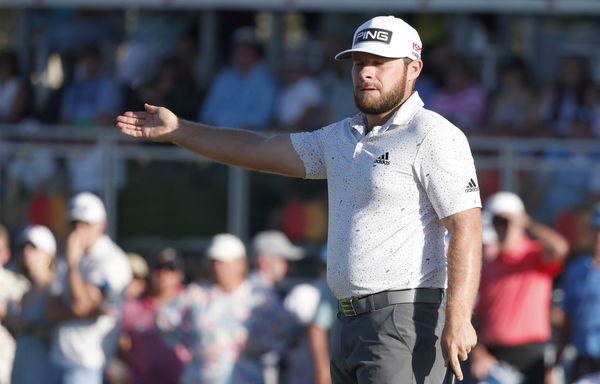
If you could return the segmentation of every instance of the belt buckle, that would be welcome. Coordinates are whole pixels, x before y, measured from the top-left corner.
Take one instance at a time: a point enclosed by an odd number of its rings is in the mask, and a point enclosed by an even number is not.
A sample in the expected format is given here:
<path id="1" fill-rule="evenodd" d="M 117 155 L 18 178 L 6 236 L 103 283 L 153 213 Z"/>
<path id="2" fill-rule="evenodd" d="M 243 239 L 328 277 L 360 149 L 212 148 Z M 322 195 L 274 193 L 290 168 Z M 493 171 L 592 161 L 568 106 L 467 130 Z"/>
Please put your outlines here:
<path id="1" fill-rule="evenodd" d="M 354 302 L 354 298 L 350 298 L 348 299 L 344 299 L 339 301 L 340 305 L 340 308 L 343 314 L 346 316 L 352 317 L 357 316 L 357 313 L 353 303 Z"/>

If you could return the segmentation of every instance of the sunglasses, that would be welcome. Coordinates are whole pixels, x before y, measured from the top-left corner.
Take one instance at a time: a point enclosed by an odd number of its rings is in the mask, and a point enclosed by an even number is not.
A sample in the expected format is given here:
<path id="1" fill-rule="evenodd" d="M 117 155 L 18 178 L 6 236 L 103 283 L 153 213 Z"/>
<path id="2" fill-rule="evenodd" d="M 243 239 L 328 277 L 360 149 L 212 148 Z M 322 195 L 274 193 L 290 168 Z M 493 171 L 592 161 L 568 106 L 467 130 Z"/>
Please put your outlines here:
<path id="1" fill-rule="evenodd" d="M 507 226 L 509 223 L 508 219 L 505 218 L 500 216 L 494 216 L 492 219 L 492 224 L 495 226 Z"/>
<path id="2" fill-rule="evenodd" d="M 174 263 L 170 263 L 170 262 L 168 263 L 162 263 L 157 265 L 155 269 L 158 270 L 163 270 L 176 271 L 180 269 Z"/>

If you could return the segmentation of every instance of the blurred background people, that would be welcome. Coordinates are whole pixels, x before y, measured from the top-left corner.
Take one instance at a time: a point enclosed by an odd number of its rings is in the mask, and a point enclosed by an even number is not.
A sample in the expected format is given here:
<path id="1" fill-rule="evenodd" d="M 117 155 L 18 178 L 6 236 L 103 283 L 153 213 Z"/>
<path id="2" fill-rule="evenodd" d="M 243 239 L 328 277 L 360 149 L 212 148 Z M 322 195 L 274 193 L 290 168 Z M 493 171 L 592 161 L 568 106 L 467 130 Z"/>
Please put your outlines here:
<path id="1" fill-rule="evenodd" d="M 171 248 L 166 248 L 157 253 L 149 276 L 150 284 L 147 291 L 142 295 L 132 298 L 125 302 L 121 327 L 120 348 L 120 354 L 126 364 L 127 374 L 127 382 L 133 384 L 175 384 L 179 383 L 183 365 L 174 349 L 170 347 L 156 324 L 156 316 L 163 306 L 167 305 L 177 297 L 183 290 L 183 284 L 184 274 L 183 263 L 175 249 Z"/>
<path id="2" fill-rule="evenodd" d="M 49 298 L 52 294 L 52 285 L 55 281 L 54 264 L 56 253 L 56 242 L 53 234 L 47 227 L 36 225 L 26 227 L 20 237 L 19 271 L 30 281 L 30 288 L 23 296 L 19 303 L 10 307 L 7 316 L 7 325 L 16 338 L 16 349 L 11 378 L 11 384 L 35 384 L 44 383 L 48 376 L 50 367 L 49 356 L 50 343 L 53 327 L 46 315 Z"/>
<path id="3" fill-rule="evenodd" d="M 58 323 L 52 342 L 51 351 L 52 370 L 50 377 L 50 384 L 77 384 L 81 383 L 102 384 L 105 365 L 109 362 L 116 351 L 118 340 L 118 329 L 125 289 L 131 279 L 131 270 L 125 253 L 105 234 L 106 222 L 106 212 L 102 200 L 97 196 L 88 192 L 81 192 L 70 199 L 68 207 L 68 216 L 73 228 L 67 237 L 65 250 L 67 269 L 65 287 L 61 295 L 52 300 L 49 309 L 49 317 Z"/>
<path id="4" fill-rule="evenodd" d="M 4 226 L 0 225 L 0 384 L 10 384 L 11 371 L 16 347 L 14 338 L 3 325 L 4 317 L 6 316 L 7 306 L 20 302 L 21 298 L 29 288 L 30 284 L 25 277 L 5 268 L 11 257 L 10 242 L 9 234 L 7 230 Z"/>
<path id="5" fill-rule="evenodd" d="M 580 380 L 591 383 L 600 381 L 600 295 L 598 294 L 600 285 L 600 202 L 594 206 L 590 220 L 590 225 L 593 236 L 593 248 L 591 252 L 583 255 L 569 264 L 562 278 L 562 287 L 564 294 L 562 305 L 564 316 L 562 327 L 559 332 L 557 362 L 559 362 L 562 352 L 567 344 L 574 346 L 577 354 L 569 376 L 569 382 L 576 382 Z M 588 381 L 583 380 L 588 375 Z"/>
<path id="6" fill-rule="evenodd" d="M 556 231 L 532 220 L 527 214 L 523 203 L 519 196 L 511 192 L 500 191 L 488 198 L 483 209 L 490 215 L 499 243 L 498 254 L 483 265 L 478 304 L 476 310 L 476 326 L 479 336 L 478 344 L 471 354 L 472 364 L 471 370 L 476 379 L 485 381 L 487 376 L 492 384 L 495 367 L 506 364 L 521 374 L 526 384 L 543 383 L 549 373 L 544 358 L 547 345 L 551 338 L 550 309 L 553 279 L 561 270 L 563 261 L 569 250 L 567 241 Z"/>
<path id="7" fill-rule="evenodd" d="M 317 279 L 309 282 L 296 285 L 285 298 L 284 305 L 287 310 L 296 317 L 302 332 L 297 338 L 296 345 L 289 349 L 287 353 L 286 369 L 283 384 L 304 384 L 308 383 L 323 384 L 331 384 L 329 344 L 329 331 L 336 317 L 338 305 L 327 285 L 326 278 L 326 246 L 322 246 L 318 259 L 319 263 Z"/>
<path id="8" fill-rule="evenodd" d="M 252 27 L 242 27 L 233 32 L 230 64 L 218 72 L 214 81 L 210 87 L 198 115 L 198 120 L 218 126 L 239 128 L 253 130 L 264 130 L 268 128 L 272 120 L 276 98 L 277 88 L 274 75 L 262 61 L 262 49 Z"/>
<path id="9" fill-rule="evenodd" d="M 535 134 L 536 124 L 536 114 L 537 102 L 536 95 L 530 80 L 531 76 L 525 63 L 520 57 L 513 57 L 506 61 L 501 67 L 500 74 L 499 90 L 491 98 L 490 107 L 487 115 L 488 127 L 485 133 L 489 135 L 516 136 L 530 136 Z"/>
<path id="10" fill-rule="evenodd" d="M 275 351 L 282 353 L 293 330 L 293 322 L 271 291 L 250 283 L 246 278 L 247 268 L 246 249 L 242 241 L 234 235 L 224 233 L 214 236 L 206 253 L 211 262 L 214 281 L 200 284 L 194 283 L 190 284 L 182 296 L 164 309 L 159 316 L 158 324 L 165 330 L 175 331 L 181 343 L 189 352 L 191 359 L 185 366 L 181 380 L 182 384 L 201 383 L 221 384 L 254 383 L 264 383 L 262 358 L 268 352 Z"/>
<path id="11" fill-rule="evenodd" d="M 324 105 L 324 94 L 321 83 L 312 74 L 307 48 L 300 46 L 287 48 L 284 54 L 282 69 L 282 84 L 277 100 L 275 129 L 288 132 L 309 131 L 319 128 L 328 123 L 324 118 L 326 109 Z"/>
<path id="12" fill-rule="evenodd" d="M 249 276 L 250 281 L 257 286 L 272 290 L 283 296 L 286 289 L 281 284 L 287 275 L 290 268 L 290 262 L 299 261 L 304 257 L 305 253 L 304 249 L 291 243 L 289 239 L 283 232 L 276 230 L 265 230 L 256 234 L 252 243 L 252 248 L 255 258 L 256 268 Z"/>
<path id="13" fill-rule="evenodd" d="M 27 93 L 26 84 L 24 80 L 20 78 L 18 74 L 17 57 L 15 52 L 4 51 L 6 52 L 0 52 L 0 123 L 15 123 L 19 122 L 25 117 L 27 106 Z"/>
<path id="14" fill-rule="evenodd" d="M 585 108 L 592 110 L 594 107 L 594 100 L 595 88 L 591 79 L 589 64 L 585 57 L 574 55 L 563 57 L 555 80 L 544 90 L 541 96 L 539 111 L 539 118 L 545 125 L 546 135 L 561 137 L 568 137 L 571 124 L 580 109 Z"/>
<path id="15" fill-rule="evenodd" d="M 487 107 L 487 93 L 483 87 L 473 79 L 473 75 L 467 63 L 463 59 L 456 57 L 452 57 L 446 62 L 442 68 L 442 86 L 433 93 L 429 107 L 432 110 L 440 114 L 457 126 L 467 135 L 480 134 L 484 134 L 483 124 Z"/>
<path id="16" fill-rule="evenodd" d="M 132 278 L 125 290 L 125 300 L 134 300 L 147 293 L 149 286 L 149 276 L 150 272 L 148 264 L 143 256 L 134 252 L 127 252 L 127 257 L 132 273 Z"/>
<path id="17" fill-rule="evenodd" d="M 66 86 L 61 103 L 61 123 L 68 124 L 81 127 L 112 125 L 115 115 L 122 106 L 122 97 L 121 92 L 114 79 L 106 71 L 100 50 L 96 47 L 91 46 L 82 50 L 77 59 L 73 79 Z"/>

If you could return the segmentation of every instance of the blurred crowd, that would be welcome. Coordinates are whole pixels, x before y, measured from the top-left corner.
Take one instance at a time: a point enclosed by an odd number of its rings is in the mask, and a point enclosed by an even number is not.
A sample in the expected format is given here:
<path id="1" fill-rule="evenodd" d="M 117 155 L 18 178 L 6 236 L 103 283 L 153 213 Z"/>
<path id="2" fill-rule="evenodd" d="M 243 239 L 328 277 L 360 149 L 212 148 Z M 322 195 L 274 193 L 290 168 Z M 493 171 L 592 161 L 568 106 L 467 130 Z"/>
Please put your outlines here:
<path id="1" fill-rule="evenodd" d="M 112 125 L 115 114 L 128 109 L 140 110 L 145 102 L 168 107 L 181 117 L 198 120 L 217 125 L 268 131 L 312 130 L 355 113 L 348 64 L 333 61 L 333 53 L 348 46 L 349 38 L 343 28 L 327 27 L 327 19 L 320 24 L 307 18 L 304 30 L 296 31 L 301 37 L 281 36 L 279 52 L 267 57 L 266 52 L 274 40 L 250 17 L 226 20 L 216 31 L 223 35 L 212 37 L 215 51 L 208 58 L 202 47 L 198 17 L 187 13 L 141 12 L 132 23 L 126 14 L 66 9 L 33 12 L 29 19 L 30 35 L 40 34 L 40 48 L 29 55 L 35 58 L 17 60 L 16 51 L 0 54 L 0 123 L 17 123 L 67 124 L 78 127 Z M 535 68 L 525 57 L 505 55 L 497 61 L 494 84 L 483 84 L 481 62 L 457 50 L 457 43 L 448 32 L 438 32 L 437 37 L 427 39 L 424 51 L 424 72 L 417 82 L 417 89 L 426 106 L 448 118 L 469 135 L 494 136 L 591 138 L 600 136 L 600 100 L 593 70 L 595 64 L 586 52 L 564 52 L 546 66 L 556 68 L 553 75 L 539 83 Z M 424 24 L 430 31 L 440 29 L 440 25 Z M 470 39 L 485 39 L 485 34 Z"/>
<path id="2" fill-rule="evenodd" d="M 0 384 L 98 384 L 199 383 L 222 384 L 330 384 L 329 363 L 329 331 L 339 309 L 327 286 L 325 276 L 327 261 L 326 244 L 311 254 L 305 246 L 295 245 L 281 229 L 261 230 L 247 243 L 227 232 L 213 235 L 198 260 L 190 260 L 168 245 L 152 256 L 124 251 L 105 233 L 107 214 L 102 200 L 95 194 L 83 192 L 71 197 L 65 210 L 70 231 L 61 241 L 44 225 L 31 225 L 12 236 L 0 225 Z M 484 224 L 482 277 L 473 321 L 478 332 L 478 344 L 464 365 L 465 383 L 494 384 L 530 384 L 597 383 L 600 373 L 600 296 L 596 293 L 600 277 L 600 202 L 589 213 L 586 228 L 592 239 L 591 248 L 575 253 L 567 238 L 555 229 L 533 220 L 519 195 L 501 190 L 485 200 L 482 218 Z M 319 264 L 316 273 L 298 280 L 290 277 L 295 266 L 308 257 Z"/>
<path id="3" fill-rule="evenodd" d="M 153 255 L 145 257 L 133 252 L 124 252 L 105 232 L 107 216 L 102 200 L 92 193 L 82 192 L 70 198 L 67 210 L 70 230 L 65 240 L 60 243 L 47 227 L 33 224 L 12 237 L 3 226 L 0 230 L 0 383 L 72 384 L 131 383 L 325 383 L 329 381 L 328 332 L 338 308 L 324 282 L 325 247 L 316 255 L 309 256 L 305 248 L 294 245 L 284 233 L 278 230 L 262 230 L 247 245 L 231 233 L 219 233 L 211 238 L 198 271 L 175 249 L 166 247 Z M 292 285 L 284 282 L 294 264 L 307 257 L 314 257 L 320 266 L 314 277 Z"/>
<path id="4" fill-rule="evenodd" d="M 228 233 L 214 234 L 200 262 L 191 262 L 167 244 L 156 254 L 141 255 L 121 249 L 105 232 L 107 218 L 103 202 L 95 194 L 101 191 L 102 153 L 99 146 L 66 163 L 69 181 L 57 178 L 58 165 L 43 151 L 25 151 L 5 165 L 8 178 L 4 193 L 13 204 L 4 210 L 30 214 L 15 220 L 5 213 L 8 230 L 0 228 L 0 384 L 41 383 L 295 383 L 330 384 L 327 333 L 338 311 L 325 283 L 326 195 L 320 190 L 308 198 L 292 190 L 282 203 L 274 231 L 259 227 L 248 244 Z M 246 19 L 231 22 L 216 44 L 218 65 L 211 72 L 201 57 L 197 19 L 185 13 L 167 14 L 142 13 L 126 32 L 121 17 L 96 11 L 48 10 L 30 16 L 32 32 L 41 31 L 42 55 L 24 64 L 14 50 L 0 53 L 0 124 L 14 124 L 21 132 L 50 131 L 63 124 L 78 132 L 95 126 L 112 127 L 115 116 L 125 110 L 140 110 L 145 102 L 168 107 L 182 117 L 222 126 L 268 131 L 312 130 L 355 113 L 348 63 L 333 61 L 333 54 L 348 46 L 349 34 L 327 33 L 285 45 L 275 61 L 267 59 L 264 35 Z M 596 281 L 600 252 L 600 174 L 588 161 L 598 162 L 600 153 L 573 152 L 561 147 L 540 154 L 549 166 L 530 178 L 525 174 L 523 198 L 501 191 L 484 173 L 480 179 L 485 204 L 484 267 L 476 320 L 480 343 L 468 363 L 471 383 L 594 383 L 600 368 L 599 304 Z M 513 57 L 501 62 L 495 89 L 483 86 L 476 64 L 457 51 L 451 38 L 441 38 L 424 47 L 424 71 L 416 86 L 427 107 L 450 119 L 469 136 L 547 137 L 592 139 L 600 137 L 600 99 L 588 57 L 581 55 L 563 55 L 552 81 L 540 85 L 532 80 L 535 69 L 523 58 Z M 290 284 L 290 269 L 311 256 L 320 270 L 300 283 Z M 295 244 L 306 241 L 323 248 L 313 254 Z M 38 185 L 44 178 L 61 187 L 58 192 Z M 115 186 L 123 186 L 124 169 L 116 167 Z"/>

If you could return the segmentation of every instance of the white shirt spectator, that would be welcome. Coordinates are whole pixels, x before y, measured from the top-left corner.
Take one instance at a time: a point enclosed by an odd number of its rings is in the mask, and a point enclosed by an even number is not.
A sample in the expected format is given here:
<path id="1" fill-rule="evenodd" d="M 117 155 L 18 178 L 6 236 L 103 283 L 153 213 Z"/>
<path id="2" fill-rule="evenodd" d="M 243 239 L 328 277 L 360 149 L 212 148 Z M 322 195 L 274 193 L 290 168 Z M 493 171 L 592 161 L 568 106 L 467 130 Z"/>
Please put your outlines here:
<path id="1" fill-rule="evenodd" d="M 298 81 L 283 89 L 279 98 L 279 103 L 277 109 L 277 118 L 280 123 L 284 125 L 291 125 L 301 118 L 307 109 L 311 107 L 319 107 L 323 102 L 323 93 L 321 88 L 316 79 L 309 77 L 301 77 Z"/>
<path id="2" fill-rule="evenodd" d="M 63 366 L 82 366 L 92 369 L 100 368 L 106 363 L 106 359 L 112 355 L 116 349 L 118 334 L 118 325 L 123 299 L 124 290 L 131 279 L 131 271 L 128 260 L 124 252 L 107 236 L 103 235 L 81 259 L 79 266 L 83 280 L 99 287 L 104 294 L 103 314 L 95 318 L 77 319 L 61 323 L 56 329 L 51 352 L 51 357 L 53 361 Z M 65 300 L 70 300 L 68 290 L 63 296 Z"/>

